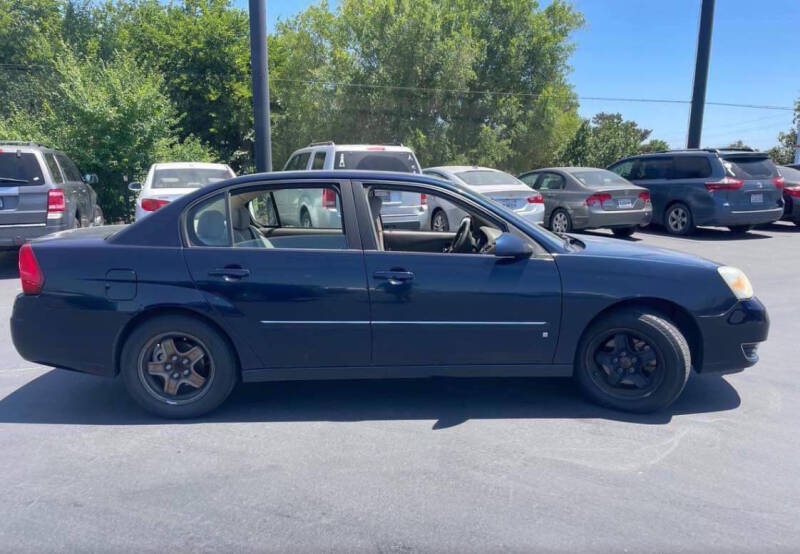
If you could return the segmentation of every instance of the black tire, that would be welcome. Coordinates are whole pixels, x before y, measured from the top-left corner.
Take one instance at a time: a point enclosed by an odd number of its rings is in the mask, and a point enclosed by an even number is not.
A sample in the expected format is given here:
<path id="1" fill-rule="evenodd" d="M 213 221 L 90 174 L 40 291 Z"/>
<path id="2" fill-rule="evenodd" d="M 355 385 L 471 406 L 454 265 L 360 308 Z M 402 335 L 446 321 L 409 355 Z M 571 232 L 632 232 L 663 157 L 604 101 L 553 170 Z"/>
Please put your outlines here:
<path id="1" fill-rule="evenodd" d="M 629 237 L 633 235 L 636 229 L 635 227 L 626 227 L 622 228 L 613 228 L 612 233 L 617 237 Z"/>
<path id="2" fill-rule="evenodd" d="M 731 232 L 735 234 L 744 234 L 748 232 L 753 229 L 754 225 L 738 225 L 736 226 L 730 226 L 728 227 Z"/>
<path id="3" fill-rule="evenodd" d="M 168 315 L 147 320 L 134 329 L 126 341 L 121 354 L 120 369 L 126 388 L 135 401 L 148 411 L 158 416 L 168 418 L 192 418 L 208 413 L 216 408 L 228 397 L 237 381 L 238 367 L 235 357 L 227 341 L 211 326 L 198 319 L 179 315 Z M 144 367 L 152 365 L 152 357 L 148 363 L 149 353 L 154 352 L 151 348 L 160 348 L 167 337 L 175 337 L 173 343 L 180 348 L 181 344 L 199 344 L 208 354 L 198 361 L 205 365 L 196 372 L 203 375 L 205 380 L 203 386 L 197 388 L 183 381 L 177 386 L 175 395 L 167 394 L 167 379 L 161 375 L 153 375 Z M 196 364 L 190 362 L 191 370 L 194 374 Z M 176 367 L 188 367 L 175 362 Z"/>
<path id="4" fill-rule="evenodd" d="M 686 339 L 674 324 L 658 313 L 631 309 L 626 309 L 611 313 L 591 325 L 582 338 L 578 349 L 574 375 L 581 389 L 588 398 L 601 405 L 620 410 L 641 413 L 653 412 L 667 407 L 678 397 L 684 388 L 690 372 L 691 360 L 690 350 Z M 624 356 L 606 352 L 609 345 L 616 349 L 618 336 L 625 334 L 630 337 L 631 352 L 623 352 Z M 597 360 L 609 356 L 609 361 L 613 367 L 608 367 Z M 647 365 L 649 371 L 641 371 L 644 358 L 649 358 Z M 646 386 L 633 379 L 644 379 Z M 633 363 L 628 369 L 624 368 L 632 359 Z"/>
<path id="5" fill-rule="evenodd" d="M 573 226 L 569 213 L 565 210 L 558 208 L 550 215 L 549 227 L 553 232 L 562 233 L 572 232 Z"/>
<path id="6" fill-rule="evenodd" d="M 691 210 L 688 206 L 680 202 L 676 202 L 668 207 L 664 216 L 664 222 L 667 232 L 674 235 L 684 236 L 692 234 L 696 228 L 694 222 Z"/>
<path id="7" fill-rule="evenodd" d="M 432 215 L 431 220 L 431 231 L 445 232 L 449 231 L 449 222 L 446 214 L 443 209 L 437 208 Z"/>
<path id="8" fill-rule="evenodd" d="M 306 209 L 302 209 L 300 216 L 300 226 L 304 228 L 313 228 L 313 223 L 311 217 L 309 213 Z"/>

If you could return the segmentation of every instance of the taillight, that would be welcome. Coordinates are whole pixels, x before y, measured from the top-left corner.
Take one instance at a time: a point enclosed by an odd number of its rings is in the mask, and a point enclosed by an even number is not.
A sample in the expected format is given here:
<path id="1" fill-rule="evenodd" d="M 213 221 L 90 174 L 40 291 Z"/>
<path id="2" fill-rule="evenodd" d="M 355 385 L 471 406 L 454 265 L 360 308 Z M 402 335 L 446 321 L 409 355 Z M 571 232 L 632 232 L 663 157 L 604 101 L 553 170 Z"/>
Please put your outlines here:
<path id="1" fill-rule="evenodd" d="M 540 203 L 544 203 L 544 198 L 542 194 L 537 192 L 535 194 L 526 198 L 527 203 L 535 204 Z"/>
<path id="2" fill-rule="evenodd" d="M 166 205 L 170 203 L 168 200 L 149 198 L 145 198 L 141 200 L 141 206 L 144 211 L 152 212 L 157 210 Z"/>
<path id="3" fill-rule="evenodd" d="M 322 204 L 324 208 L 336 208 L 336 193 L 333 189 L 325 188 L 322 191 Z"/>
<path id="4" fill-rule="evenodd" d="M 586 206 L 598 205 L 602 205 L 603 202 L 611 200 L 611 195 L 607 193 L 599 193 L 589 196 L 585 201 Z"/>
<path id="5" fill-rule="evenodd" d="M 800 198 L 800 187 L 786 187 L 785 189 L 784 187 L 784 192 L 791 197 Z"/>
<path id="6" fill-rule="evenodd" d="M 57 188 L 48 191 L 47 204 L 47 208 L 48 218 L 57 218 L 62 216 L 66 208 L 65 198 L 63 189 Z"/>
<path id="7" fill-rule="evenodd" d="M 773 179 L 772 178 L 772 183 L 774 184 L 776 188 L 780 189 L 784 188 L 785 184 L 785 180 L 784 177 L 780 176 Z"/>
<path id="8" fill-rule="evenodd" d="M 421 193 L 420 196 L 420 205 L 427 205 L 427 195 L 423 193 Z"/>
<path id="9" fill-rule="evenodd" d="M 744 181 L 730 177 L 725 176 L 722 180 L 713 182 L 709 182 L 705 183 L 706 188 L 710 191 L 721 190 L 737 190 L 743 187 Z"/>
<path id="10" fill-rule="evenodd" d="M 647 203 L 651 201 L 650 193 L 648 191 L 644 191 L 640 193 L 639 192 L 638 198 L 642 199 L 644 203 Z"/>
<path id="11" fill-rule="evenodd" d="M 44 276 L 30 244 L 26 243 L 20 248 L 18 262 L 19 273 L 24 294 L 35 295 L 40 293 L 44 284 Z"/>

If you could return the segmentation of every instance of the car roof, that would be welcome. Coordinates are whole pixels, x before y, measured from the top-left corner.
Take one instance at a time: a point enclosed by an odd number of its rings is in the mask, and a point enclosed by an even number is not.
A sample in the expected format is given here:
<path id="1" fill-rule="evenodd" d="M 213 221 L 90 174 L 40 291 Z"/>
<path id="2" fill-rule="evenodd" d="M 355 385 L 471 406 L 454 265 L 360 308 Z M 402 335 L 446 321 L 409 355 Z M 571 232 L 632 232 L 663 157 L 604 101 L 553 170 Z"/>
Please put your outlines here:
<path id="1" fill-rule="evenodd" d="M 0 152 L 15 152 L 19 151 L 25 153 L 31 153 L 38 152 L 58 154 L 64 154 L 63 151 L 51 148 L 47 146 L 35 143 L 11 141 L 4 141 L 0 140 Z"/>
<path id="2" fill-rule="evenodd" d="M 413 152 L 410 147 L 402 145 L 366 144 L 346 144 L 324 143 L 314 143 L 305 147 L 295 150 L 292 154 L 306 150 L 323 149 L 329 148 L 337 150 L 366 151 L 379 148 L 385 151 Z"/>
<path id="3" fill-rule="evenodd" d="M 493 168 L 481 166 L 451 165 L 453 166 L 438 166 L 426 168 L 422 171 L 429 170 L 436 170 L 454 173 L 458 172 L 478 170 L 476 171 L 488 171 L 500 173 L 507 173 L 503 171 Z"/>
<path id="4" fill-rule="evenodd" d="M 535 172 L 556 171 L 560 171 L 570 173 L 575 171 L 598 170 L 607 171 L 607 169 L 588 166 L 564 166 L 560 167 L 556 167 L 540 168 L 524 172 L 526 174 Z"/>
<path id="5" fill-rule="evenodd" d="M 203 162 L 163 162 L 161 163 L 156 163 L 152 165 L 152 169 L 194 169 L 198 168 L 221 169 L 229 169 L 227 164 Z"/>

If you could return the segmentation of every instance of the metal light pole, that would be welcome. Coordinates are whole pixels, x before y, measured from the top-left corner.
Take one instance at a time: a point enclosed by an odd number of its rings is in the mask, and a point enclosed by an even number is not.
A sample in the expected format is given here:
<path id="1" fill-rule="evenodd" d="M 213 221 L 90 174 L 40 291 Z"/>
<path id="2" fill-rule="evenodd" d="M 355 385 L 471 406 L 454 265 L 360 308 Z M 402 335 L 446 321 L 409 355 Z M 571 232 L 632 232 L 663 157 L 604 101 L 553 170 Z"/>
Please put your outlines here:
<path id="1" fill-rule="evenodd" d="M 708 73 L 715 0 L 702 0 L 702 2 L 698 40 L 691 109 L 687 144 L 688 148 L 700 148 L 705 98 Z"/>
<path id="2" fill-rule="evenodd" d="M 268 73 L 268 56 L 266 34 L 266 0 L 249 0 L 250 41 L 251 51 L 251 64 L 254 118 L 255 143 L 254 147 L 256 168 L 258 172 L 272 171 L 271 152 L 271 139 Z"/>

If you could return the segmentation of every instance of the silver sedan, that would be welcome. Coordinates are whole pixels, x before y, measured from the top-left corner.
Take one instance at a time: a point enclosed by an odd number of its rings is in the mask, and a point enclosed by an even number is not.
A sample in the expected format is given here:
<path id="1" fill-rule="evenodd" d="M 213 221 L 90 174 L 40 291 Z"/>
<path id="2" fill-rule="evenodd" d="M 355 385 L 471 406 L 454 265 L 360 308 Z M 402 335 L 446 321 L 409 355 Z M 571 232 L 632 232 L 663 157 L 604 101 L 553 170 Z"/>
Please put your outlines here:
<path id="1" fill-rule="evenodd" d="M 473 166 L 440 166 L 425 169 L 422 173 L 448 181 L 476 193 L 484 195 L 513 212 L 518 216 L 533 224 L 541 224 L 544 220 L 544 201 L 542 197 L 512 175 L 492 168 Z M 428 217 L 422 228 L 434 231 L 448 231 L 452 228 L 456 228 L 466 212 L 448 202 L 435 198 L 427 199 Z"/>
<path id="2" fill-rule="evenodd" d="M 603 169 L 579 167 L 562 167 L 541 169 L 521 174 L 518 178 L 543 195 L 545 204 L 545 224 L 553 231 L 563 233 L 581 229 L 610 228 L 615 236 L 631 236 L 637 227 L 649 225 L 652 217 L 652 206 L 648 190 L 635 185 L 614 173 Z"/>

